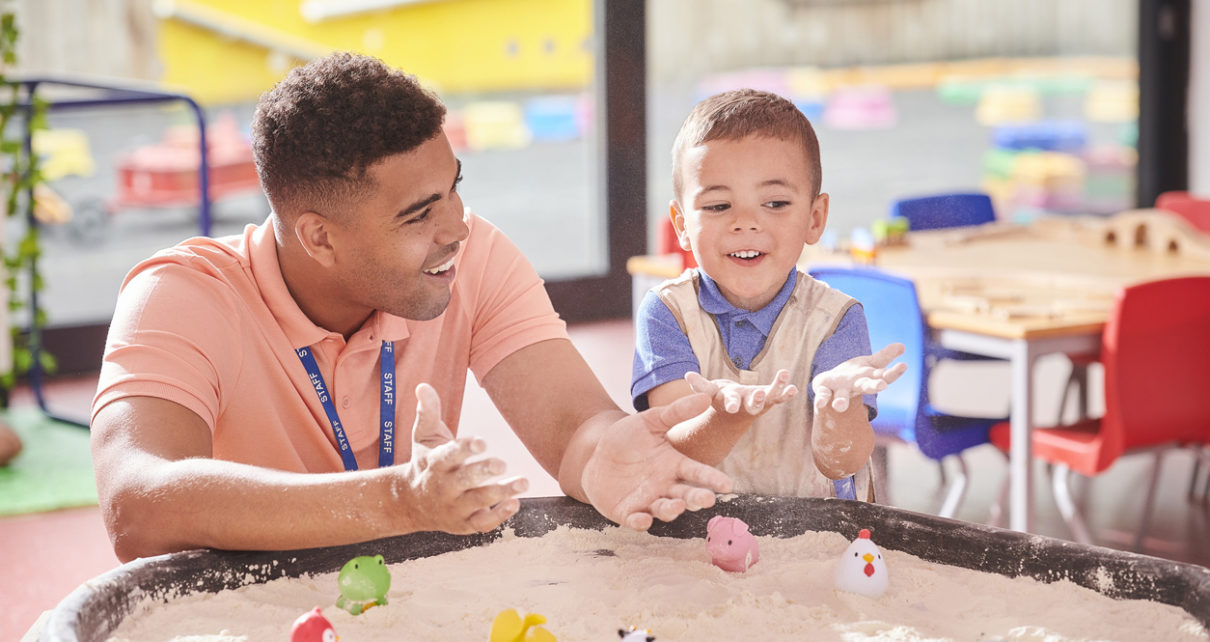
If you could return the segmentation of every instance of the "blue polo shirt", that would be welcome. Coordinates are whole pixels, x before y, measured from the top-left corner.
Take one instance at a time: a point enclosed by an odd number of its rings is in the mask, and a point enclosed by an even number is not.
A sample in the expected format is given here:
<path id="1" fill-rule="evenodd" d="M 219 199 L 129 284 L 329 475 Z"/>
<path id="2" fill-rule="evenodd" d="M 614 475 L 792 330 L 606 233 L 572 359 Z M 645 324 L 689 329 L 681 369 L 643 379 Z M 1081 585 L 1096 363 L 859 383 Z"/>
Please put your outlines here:
<path id="1" fill-rule="evenodd" d="M 690 345 L 688 338 L 681 330 L 672 312 L 653 291 L 649 291 L 641 302 L 636 321 L 636 346 L 633 364 L 631 393 L 635 408 L 640 411 L 648 408 L 647 392 L 666 382 L 682 379 L 687 372 L 700 372 L 700 364 Z M 798 269 L 792 269 L 780 290 L 768 305 L 756 311 L 748 311 L 735 307 L 724 298 L 716 283 L 699 269 L 699 305 L 715 318 L 727 353 L 737 368 L 747 369 L 763 347 L 780 312 L 791 296 L 797 281 Z M 812 377 L 856 356 L 872 354 L 863 307 L 858 303 L 848 309 L 833 334 L 822 342 L 816 353 L 811 371 Z M 876 414 L 876 395 L 863 395 L 863 401 L 869 410 L 871 420 Z M 807 389 L 808 400 L 813 400 L 813 391 Z M 776 354 L 765 357 L 776 359 Z"/>

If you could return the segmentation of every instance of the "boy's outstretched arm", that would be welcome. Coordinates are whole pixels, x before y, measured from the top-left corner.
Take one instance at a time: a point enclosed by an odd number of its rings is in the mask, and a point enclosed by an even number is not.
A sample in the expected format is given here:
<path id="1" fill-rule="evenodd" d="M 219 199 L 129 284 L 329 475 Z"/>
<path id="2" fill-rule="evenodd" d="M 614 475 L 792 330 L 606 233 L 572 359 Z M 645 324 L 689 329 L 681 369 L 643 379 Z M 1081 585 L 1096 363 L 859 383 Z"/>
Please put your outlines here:
<path id="1" fill-rule="evenodd" d="M 812 449 L 816 467 L 828 478 L 839 479 L 852 475 L 866 463 L 874 449 L 874 437 L 867 410 L 861 400 L 862 394 L 874 394 L 883 390 L 907 370 L 907 364 L 900 363 L 888 368 L 891 362 L 904 353 L 904 344 L 892 343 L 872 355 L 855 357 L 827 371 L 817 374 L 811 382 L 815 397 L 812 433 Z"/>
<path id="2" fill-rule="evenodd" d="M 789 372 L 780 369 L 768 385 L 746 385 L 725 379 L 708 380 L 696 372 L 687 373 L 684 380 L 670 381 L 654 388 L 646 394 L 651 407 L 666 405 L 691 394 L 702 393 L 710 396 L 711 406 L 701 413 L 669 430 L 668 438 L 679 451 L 700 462 L 712 465 L 721 463 L 758 417 L 771 408 L 794 397 L 798 391 L 797 387 L 789 383 Z"/>

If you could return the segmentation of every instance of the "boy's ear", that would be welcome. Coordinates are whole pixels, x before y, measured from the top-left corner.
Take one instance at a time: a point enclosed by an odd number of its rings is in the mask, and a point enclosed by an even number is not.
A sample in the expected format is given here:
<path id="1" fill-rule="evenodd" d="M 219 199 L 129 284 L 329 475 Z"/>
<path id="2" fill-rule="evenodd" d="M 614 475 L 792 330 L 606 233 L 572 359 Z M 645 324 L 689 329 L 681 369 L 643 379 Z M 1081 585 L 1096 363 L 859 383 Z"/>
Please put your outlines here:
<path id="1" fill-rule="evenodd" d="M 809 226 L 807 232 L 807 244 L 813 244 L 819 241 L 826 227 L 830 201 L 829 194 L 821 192 L 815 199 L 811 209 Z"/>
<path id="2" fill-rule="evenodd" d="M 294 233 L 304 251 L 321 265 L 328 268 L 335 263 L 335 251 L 332 235 L 332 222 L 316 212 L 309 211 L 303 213 L 296 218 L 293 228 Z"/>
<path id="3" fill-rule="evenodd" d="M 692 249 L 688 235 L 685 229 L 685 218 L 677 201 L 672 199 L 669 206 L 669 215 L 672 221 L 673 228 L 677 236 L 678 242 L 681 248 L 686 251 L 692 251 Z"/>

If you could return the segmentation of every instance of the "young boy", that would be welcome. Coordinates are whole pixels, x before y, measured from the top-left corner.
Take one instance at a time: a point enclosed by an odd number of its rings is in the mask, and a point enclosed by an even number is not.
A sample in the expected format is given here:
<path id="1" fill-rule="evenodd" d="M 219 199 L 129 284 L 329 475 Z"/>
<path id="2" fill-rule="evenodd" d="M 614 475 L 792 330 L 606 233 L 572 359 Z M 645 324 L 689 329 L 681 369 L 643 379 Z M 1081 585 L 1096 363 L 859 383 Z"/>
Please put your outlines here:
<path id="1" fill-rule="evenodd" d="M 830 196 L 820 192 L 821 176 L 818 142 L 809 121 L 791 102 L 768 92 L 737 90 L 712 96 L 698 104 L 685 121 L 674 143 L 672 217 L 681 247 L 692 252 L 699 266 L 651 290 L 640 305 L 631 394 L 638 409 L 665 404 L 696 391 L 713 395 L 712 408 L 667 433 L 677 448 L 692 458 L 718 467 L 732 477 L 736 492 L 873 499 L 867 463 L 873 447 L 874 396 L 906 370 L 906 363 L 887 368 L 904 348 L 895 343 L 872 355 L 862 308 L 856 301 L 799 271 L 796 265 L 805 244 L 817 243 L 825 227 Z M 801 387 L 813 392 L 814 404 L 794 398 Z"/>

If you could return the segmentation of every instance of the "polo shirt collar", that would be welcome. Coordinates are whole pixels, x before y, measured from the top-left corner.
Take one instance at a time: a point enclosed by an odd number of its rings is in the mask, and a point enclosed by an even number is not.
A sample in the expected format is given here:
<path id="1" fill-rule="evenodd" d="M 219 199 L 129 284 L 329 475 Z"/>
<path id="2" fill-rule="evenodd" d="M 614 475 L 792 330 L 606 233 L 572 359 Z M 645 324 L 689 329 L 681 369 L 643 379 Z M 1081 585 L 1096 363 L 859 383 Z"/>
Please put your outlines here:
<path id="1" fill-rule="evenodd" d="M 702 309 L 713 315 L 747 319 L 767 337 L 770 333 L 777 318 L 792 294 L 797 282 L 797 269 L 793 267 L 778 293 L 770 303 L 759 310 L 749 311 L 738 308 L 725 299 L 716 282 L 703 271 L 698 269 L 700 281 L 698 299 Z"/>
<path id="2" fill-rule="evenodd" d="M 333 335 L 339 335 L 316 325 L 306 316 L 290 294 L 280 270 L 272 217 L 259 226 L 250 226 L 245 233 L 252 276 L 263 300 L 285 335 L 294 348 L 312 346 Z M 377 341 L 383 340 L 398 341 L 405 339 L 410 335 L 407 320 L 381 311 L 375 311 L 369 319 L 350 339 L 367 333 Z"/>

